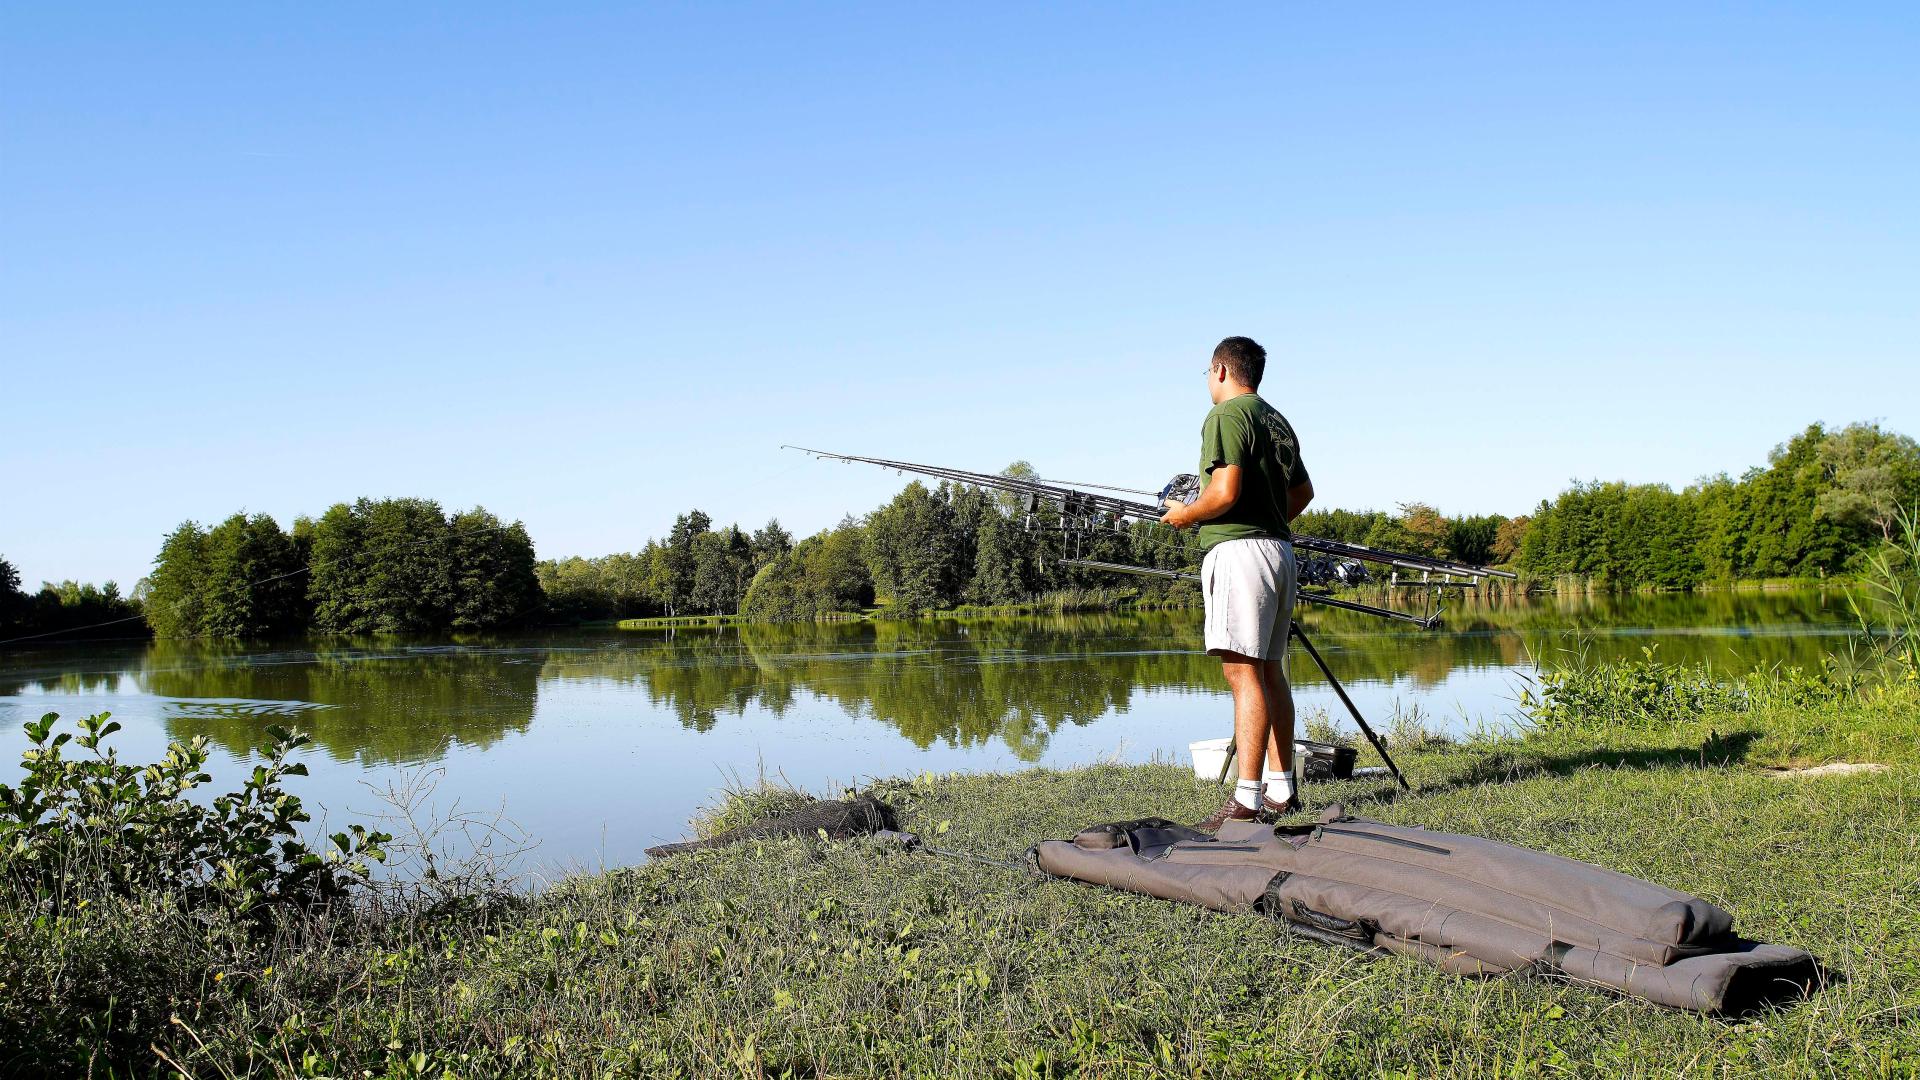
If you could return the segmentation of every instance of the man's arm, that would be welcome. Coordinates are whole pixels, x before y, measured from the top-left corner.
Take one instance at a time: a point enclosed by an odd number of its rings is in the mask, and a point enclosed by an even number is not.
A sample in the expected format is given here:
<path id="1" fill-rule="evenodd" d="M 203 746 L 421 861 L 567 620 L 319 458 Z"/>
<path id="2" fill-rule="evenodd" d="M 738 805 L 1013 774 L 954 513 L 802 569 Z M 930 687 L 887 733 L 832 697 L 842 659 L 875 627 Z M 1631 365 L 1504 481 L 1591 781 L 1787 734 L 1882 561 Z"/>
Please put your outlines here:
<path id="1" fill-rule="evenodd" d="M 1238 499 L 1242 489 L 1242 472 L 1238 465 L 1218 464 L 1211 470 L 1208 484 L 1193 504 L 1173 504 L 1160 521 L 1177 529 L 1183 529 L 1218 517 L 1228 511 Z"/>
<path id="2" fill-rule="evenodd" d="M 1314 498 L 1314 490 L 1311 479 L 1305 479 L 1288 489 L 1288 520 L 1289 524 L 1301 514 Z"/>

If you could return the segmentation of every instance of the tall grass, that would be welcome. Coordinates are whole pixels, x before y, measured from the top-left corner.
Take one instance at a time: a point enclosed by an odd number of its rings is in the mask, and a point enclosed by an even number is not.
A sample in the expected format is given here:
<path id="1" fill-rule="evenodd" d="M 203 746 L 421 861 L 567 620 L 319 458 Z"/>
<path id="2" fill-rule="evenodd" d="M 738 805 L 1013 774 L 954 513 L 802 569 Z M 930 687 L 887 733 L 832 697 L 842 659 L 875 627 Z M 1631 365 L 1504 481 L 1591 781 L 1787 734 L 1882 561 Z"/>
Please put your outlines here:
<path id="1" fill-rule="evenodd" d="M 1894 534 L 1867 557 L 1860 596 L 1849 593 L 1850 607 L 1863 630 L 1880 642 L 1887 655 L 1903 665 L 1907 679 L 1920 679 L 1920 506 L 1897 511 Z"/>

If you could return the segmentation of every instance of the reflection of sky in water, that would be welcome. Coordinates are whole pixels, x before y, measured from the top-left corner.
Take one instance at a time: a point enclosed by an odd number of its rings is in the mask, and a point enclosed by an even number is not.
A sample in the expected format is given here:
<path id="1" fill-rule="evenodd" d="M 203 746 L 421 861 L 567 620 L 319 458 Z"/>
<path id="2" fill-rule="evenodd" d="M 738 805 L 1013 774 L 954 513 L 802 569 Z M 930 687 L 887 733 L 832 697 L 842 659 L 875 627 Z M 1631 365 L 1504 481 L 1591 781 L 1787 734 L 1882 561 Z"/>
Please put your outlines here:
<path id="1" fill-rule="evenodd" d="M 1230 704 L 1215 661 L 1197 654 L 1196 615 L 1175 614 L 1035 623 L 943 624 L 688 635 L 555 634 L 474 646 L 361 644 L 271 650 L 179 645 L 80 647 L 0 655 L 0 746 L 17 751 L 19 724 L 52 710 L 72 717 L 109 710 L 125 727 L 112 741 L 124 761 L 154 760 L 171 737 L 210 736 L 217 788 L 238 784 L 246 754 L 272 722 L 312 731 L 319 745 L 293 790 L 335 825 L 381 809 L 371 790 L 426 762 L 443 769 L 434 800 L 438 808 L 498 809 L 542 841 L 536 860 L 546 865 L 631 863 L 651 843 L 681 835 L 687 816 L 725 786 L 766 776 L 822 793 L 878 776 L 1081 764 L 1100 759 L 1184 761 L 1188 742 L 1230 734 Z M 1565 644 L 1550 633 L 1479 626 L 1442 634 L 1362 633 L 1315 623 L 1316 642 L 1375 730 L 1387 730 L 1395 714 L 1416 714 L 1427 727 L 1458 732 L 1511 723 L 1532 657 Z M 1705 660 L 1728 666 L 1804 661 L 1846 628 L 1792 611 L 1749 617 L 1716 624 L 1585 628 L 1585 649 L 1632 657 L 1657 640 L 1662 659 Z M 1306 656 L 1292 658 L 1301 717 L 1325 716 L 1350 733 L 1352 722 Z"/>

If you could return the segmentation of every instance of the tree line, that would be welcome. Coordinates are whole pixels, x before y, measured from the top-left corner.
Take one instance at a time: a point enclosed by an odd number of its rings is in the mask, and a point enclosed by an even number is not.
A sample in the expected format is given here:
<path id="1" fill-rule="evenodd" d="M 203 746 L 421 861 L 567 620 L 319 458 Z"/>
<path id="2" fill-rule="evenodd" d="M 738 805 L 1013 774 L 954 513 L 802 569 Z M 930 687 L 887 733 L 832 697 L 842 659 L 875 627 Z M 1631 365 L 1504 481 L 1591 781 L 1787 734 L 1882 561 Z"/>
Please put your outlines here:
<path id="1" fill-rule="evenodd" d="M 645 616 L 737 613 L 757 570 L 793 547 L 793 537 L 774 519 L 751 534 L 734 525 L 716 529 L 710 516 L 696 509 L 677 517 L 666 539 L 650 540 L 638 551 L 592 558 L 574 557 L 539 562 L 537 572 L 554 618 L 569 621 Z"/>
<path id="2" fill-rule="evenodd" d="M 1549 585 L 1572 578 L 1593 587 L 1675 589 L 1757 578 L 1821 578 L 1850 573 L 1891 529 L 1899 508 L 1920 503 L 1920 444 L 1869 422 L 1830 431 L 1815 423 L 1774 449 L 1766 463 L 1735 478 L 1717 474 L 1677 492 L 1662 483 L 1578 482 L 1525 515 L 1446 515 L 1427 503 L 1404 504 L 1394 511 L 1308 510 L 1294 523 L 1297 533 L 1517 570 L 1530 583 Z M 684 611 L 743 614 L 756 619 L 802 619 L 884 605 L 899 613 L 1024 602 L 1058 590 L 1115 586 L 1113 576 L 1058 565 L 1067 556 L 1166 568 L 1192 568 L 1200 557 L 1193 537 L 1146 522 L 1116 530 L 1067 531 L 1049 507 L 1028 514 L 1011 496 L 943 483 L 932 488 L 916 480 L 883 506 L 800 540 L 775 546 L 744 542 L 737 526 L 722 533 L 735 539 L 711 547 L 751 549 L 751 557 L 737 556 L 733 584 L 750 565 L 751 581 L 742 592 L 704 590 Z M 585 606 L 609 614 L 660 614 L 675 610 L 669 597 L 696 595 L 688 583 L 671 592 L 662 585 L 701 563 L 699 556 L 668 557 L 710 523 L 697 511 L 677 521 L 673 537 L 636 555 L 568 561 Z M 1177 584 L 1130 578 L 1125 584 L 1146 598 L 1191 595 Z M 597 578 L 642 583 L 616 594 L 589 584 Z M 1005 474 L 1032 477 L 1032 467 L 1017 461 Z M 551 594 L 560 575 L 542 569 Z"/>
<path id="3" fill-rule="evenodd" d="M 236 514 L 210 528 L 188 521 L 166 536 L 152 573 L 126 598 L 111 581 L 103 587 L 66 582 L 26 594 L 13 567 L 0 558 L 0 638 L 85 627 L 138 614 L 161 637 L 259 637 L 303 633 L 425 633 L 652 615 L 741 614 L 764 620 L 807 619 L 883 606 L 900 613 L 1028 602 L 1064 590 L 1125 587 L 1146 600 L 1192 596 L 1181 583 L 1089 572 L 1060 564 L 1071 557 L 1184 570 L 1199 562 L 1195 537 L 1141 521 L 1119 528 L 1069 529 L 1051 506 L 1028 510 L 1015 496 L 945 483 L 931 487 L 916 480 L 879 508 L 797 540 L 775 520 L 751 532 L 693 510 L 678 516 L 668 534 L 628 553 L 538 561 L 525 529 L 479 508 L 449 515 L 428 499 L 362 499 L 283 529 L 267 514 Z M 1920 444 L 1873 423 L 1857 423 L 1833 431 L 1812 424 L 1737 478 L 1721 473 L 1676 491 L 1664 485 L 1579 481 L 1525 515 L 1448 515 L 1419 502 L 1388 511 L 1308 510 L 1295 524 L 1300 533 L 1514 569 L 1536 584 L 1572 580 L 1595 587 L 1674 589 L 1745 579 L 1848 575 L 1891 529 L 1900 509 L 1920 503 Z M 1032 478 L 1032 466 L 1016 461 L 1005 474 Z"/>
<path id="4" fill-rule="evenodd" d="M 118 585 L 111 580 L 100 586 L 67 580 L 57 583 L 45 582 L 37 592 L 24 592 L 18 570 L 6 559 L 0 556 L 0 640 L 41 637 L 86 629 L 114 627 L 121 636 L 143 633 L 147 630 L 139 618 L 142 607 L 130 598 L 121 596 Z"/>
<path id="5" fill-rule="evenodd" d="M 1871 423 L 1855 423 L 1833 432 L 1815 423 L 1774 449 L 1764 467 L 1753 467 L 1737 478 L 1722 473 L 1676 491 L 1660 484 L 1577 483 L 1555 499 L 1541 502 L 1526 527 L 1516 564 L 1534 580 L 1577 578 L 1600 587 L 1677 589 L 1744 579 L 1824 578 L 1857 572 L 1865 555 L 1889 535 L 1900 509 L 1920 504 L 1920 443 Z"/>
<path id="6" fill-rule="evenodd" d="M 210 529 L 187 520 L 167 536 L 140 596 L 153 633 L 162 637 L 265 637 L 292 634 L 419 633 L 500 628 L 543 618 L 546 604 L 536 575 L 533 543 L 520 522 L 505 523 L 482 507 L 448 515 L 431 499 L 365 499 L 335 505 L 317 519 L 301 517 L 286 531 L 269 515 L 236 513 Z"/>
<path id="7" fill-rule="evenodd" d="M 796 541 L 776 520 L 749 534 L 737 525 L 715 528 L 709 515 L 696 510 L 678 517 L 667 539 L 649 541 L 639 552 L 541 562 L 540 578 L 557 616 L 583 619 L 698 614 L 741 614 L 760 620 L 803 619 L 863 611 L 881 603 L 898 614 L 947 609 L 963 604 L 989 605 L 1027 602 L 1047 592 L 1112 585 L 1109 576 L 1060 565 L 1060 559 L 1072 556 L 1160 567 L 1189 566 L 1198 555 L 1192 539 L 1140 522 L 1121 529 L 1066 529 L 1054 509 L 1042 506 L 1029 513 L 1011 497 L 949 482 L 930 487 L 916 480 L 881 507 Z M 1169 584 L 1143 579 L 1136 583 L 1149 595 L 1173 592 Z M 1034 476 L 1031 466 L 1019 461 L 1006 469 L 1007 475 Z"/>

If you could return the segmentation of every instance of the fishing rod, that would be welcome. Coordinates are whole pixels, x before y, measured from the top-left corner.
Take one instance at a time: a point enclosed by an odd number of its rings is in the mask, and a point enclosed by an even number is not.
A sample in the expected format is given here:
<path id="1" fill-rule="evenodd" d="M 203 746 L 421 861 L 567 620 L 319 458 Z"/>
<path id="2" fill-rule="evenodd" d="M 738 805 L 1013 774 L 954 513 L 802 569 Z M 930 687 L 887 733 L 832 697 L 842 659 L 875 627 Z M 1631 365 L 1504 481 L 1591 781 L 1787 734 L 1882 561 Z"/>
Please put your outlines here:
<path id="1" fill-rule="evenodd" d="M 1126 520 L 1158 521 L 1164 516 L 1166 499 L 1189 501 L 1199 493 L 1199 483 L 1190 473 L 1177 476 L 1160 492 L 1160 503 L 1149 504 L 1081 490 L 1046 481 L 895 460 L 844 454 L 790 445 L 782 449 L 794 449 L 820 459 L 861 463 L 1023 496 L 1028 524 L 1042 501 L 1057 507 L 1064 525 L 1083 530 L 1107 527 L 1120 528 Z M 1395 551 L 1296 533 L 1291 538 L 1295 548 L 1331 556 L 1379 563 L 1397 568 L 1472 578 L 1517 578 L 1513 573 L 1435 557 Z"/>
<path id="2" fill-rule="evenodd" d="M 1440 610 L 1424 617 L 1408 613 L 1347 600 L 1322 593 L 1301 590 L 1296 593 L 1298 599 L 1320 605 L 1411 624 L 1425 630 L 1437 629 L 1442 623 Z M 1202 580 L 1199 574 L 1187 571 L 1145 567 L 1078 558 L 1055 559 L 1058 565 L 1090 570 L 1119 573 L 1198 583 Z"/>

